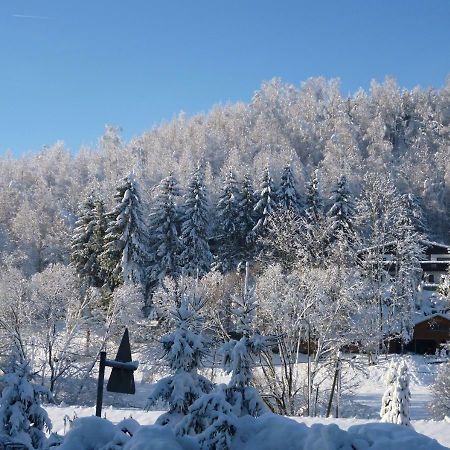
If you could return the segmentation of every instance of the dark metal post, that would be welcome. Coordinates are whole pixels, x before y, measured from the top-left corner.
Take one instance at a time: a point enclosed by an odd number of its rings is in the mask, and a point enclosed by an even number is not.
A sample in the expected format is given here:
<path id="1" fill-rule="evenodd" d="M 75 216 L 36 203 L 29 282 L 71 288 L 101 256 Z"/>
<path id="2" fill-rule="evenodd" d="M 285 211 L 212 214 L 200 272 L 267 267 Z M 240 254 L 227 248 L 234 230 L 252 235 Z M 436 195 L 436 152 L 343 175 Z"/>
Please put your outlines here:
<path id="1" fill-rule="evenodd" d="M 326 414 L 327 419 L 330 415 L 332 406 L 333 397 L 335 389 L 338 376 L 339 368 L 339 355 L 336 363 L 336 367 L 334 376 L 332 384 L 330 396 L 326 413 Z"/>
<path id="2" fill-rule="evenodd" d="M 103 391 L 104 381 L 105 369 L 106 353 L 107 352 L 104 351 L 100 352 L 99 372 L 98 379 L 97 395 L 96 412 L 96 416 L 101 417 L 102 404 L 103 398 Z"/>

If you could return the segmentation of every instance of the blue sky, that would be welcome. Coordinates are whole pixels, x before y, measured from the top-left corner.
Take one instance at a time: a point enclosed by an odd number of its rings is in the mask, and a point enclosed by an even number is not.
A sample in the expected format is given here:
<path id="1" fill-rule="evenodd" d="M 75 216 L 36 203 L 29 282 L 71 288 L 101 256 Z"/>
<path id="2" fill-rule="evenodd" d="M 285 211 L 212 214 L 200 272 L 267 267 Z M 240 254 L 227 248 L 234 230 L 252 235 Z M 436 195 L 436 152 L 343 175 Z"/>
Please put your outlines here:
<path id="1" fill-rule="evenodd" d="M 336 0 L 325 1 L 241 0 L 72 0 L 0 0 L 0 155 L 10 148 L 17 155 L 49 145 L 60 139 L 74 152 L 82 145 L 95 145 L 107 122 L 122 127 L 126 140 L 165 120 L 169 120 L 181 110 L 191 114 L 208 110 L 216 103 L 248 101 L 263 81 L 276 77 L 295 84 L 313 76 L 340 77 L 344 94 L 361 87 L 368 88 L 371 79 L 383 80 L 386 74 L 394 76 L 401 86 L 410 88 L 416 85 L 441 87 L 450 71 L 450 0 Z"/>

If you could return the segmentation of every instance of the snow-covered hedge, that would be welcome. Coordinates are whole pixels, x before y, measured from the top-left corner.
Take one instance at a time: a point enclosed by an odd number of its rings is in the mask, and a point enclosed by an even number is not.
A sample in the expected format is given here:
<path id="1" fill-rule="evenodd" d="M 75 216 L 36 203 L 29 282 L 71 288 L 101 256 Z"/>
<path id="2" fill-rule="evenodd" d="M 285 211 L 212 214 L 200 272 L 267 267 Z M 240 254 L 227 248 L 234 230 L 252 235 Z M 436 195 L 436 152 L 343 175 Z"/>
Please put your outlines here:
<path id="1" fill-rule="evenodd" d="M 410 428 L 392 424 L 375 423 L 350 427 L 348 431 L 344 431 L 334 424 L 329 425 L 315 424 L 310 427 L 282 416 L 269 413 L 257 418 L 246 416 L 238 419 L 237 432 L 233 439 L 230 450 L 364 450 L 368 449 L 373 450 L 440 450 L 445 448 L 436 441 L 418 433 Z M 115 425 L 105 419 L 94 417 L 77 419 L 58 450 L 199 450 L 200 446 L 192 436 L 179 437 L 168 427 L 164 427 L 157 425 L 139 426 L 132 418 Z"/>

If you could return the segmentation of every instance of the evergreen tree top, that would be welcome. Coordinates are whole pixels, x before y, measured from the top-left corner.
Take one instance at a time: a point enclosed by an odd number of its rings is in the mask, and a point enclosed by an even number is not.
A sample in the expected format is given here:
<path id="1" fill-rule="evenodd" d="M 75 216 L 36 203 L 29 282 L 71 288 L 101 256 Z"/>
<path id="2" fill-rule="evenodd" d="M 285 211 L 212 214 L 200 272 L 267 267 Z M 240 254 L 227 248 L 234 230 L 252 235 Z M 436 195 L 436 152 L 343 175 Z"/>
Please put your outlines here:
<path id="1" fill-rule="evenodd" d="M 286 210 L 290 209 L 299 214 L 302 209 L 302 203 L 298 192 L 296 186 L 296 181 L 290 163 L 284 167 L 281 179 L 280 185 L 277 193 L 278 203 L 279 207 Z"/>
<path id="2" fill-rule="evenodd" d="M 320 221 L 323 215 L 323 201 L 320 192 L 319 188 L 318 169 L 315 169 L 311 175 L 310 179 L 306 186 L 306 214 L 309 221 Z"/>

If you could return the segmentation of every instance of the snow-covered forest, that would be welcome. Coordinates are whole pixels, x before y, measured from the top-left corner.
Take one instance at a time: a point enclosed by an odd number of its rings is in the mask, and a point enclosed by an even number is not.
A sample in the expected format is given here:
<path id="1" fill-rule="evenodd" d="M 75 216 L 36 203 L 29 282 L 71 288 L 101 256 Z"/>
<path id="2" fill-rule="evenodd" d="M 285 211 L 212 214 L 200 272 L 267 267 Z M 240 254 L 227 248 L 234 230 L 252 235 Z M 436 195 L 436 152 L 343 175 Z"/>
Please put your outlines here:
<path id="1" fill-rule="evenodd" d="M 196 435 L 203 448 L 230 448 L 241 416 L 257 417 L 267 411 L 290 416 L 328 415 L 340 409 L 342 398 L 351 398 L 353 372 L 377 363 L 394 339 L 403 347 L 411 340 L 416 316 L 450 310 L 449 278 L 443 282 L 437 297 L 427 303 L 419 294 L 424 241 L 450 242 L 450 80 L 441 90 L 402 90 L 392 78 L 346 98 L 341 94 L 338 81 L 315 78 L 294 87 L 276 79 L 263 84 L 250 102 L 214 107 L 209 113 L 187 118 L 184 114 L 124 143 L 119 128 L 108 125 L 96 148 L 82 148 L 71 153 L 62 142 L 21 158 L 6 155 L 0 161 L 0 352 L 5 373 L 15 354 L 25 378 L 31 369 L 37 387 L 58 401 L 89 403 L 94 391 L 97 358 L 101 350 L 115 348 L 125 326 L 129 328 L 142 363 L 158 380 L 146 407 L 166 405 L 167 411 L 157 422 L 174 429 L 178 437 Z M 396 385 L 383 396 L 382 420 L 409 426 L 409 376 L 405 364 L 386 376 Z M 448 385 L 442 375 L 435 386 L 445 393 L 431 400 L 430 410 L 438 420 L 448 415 Z M 227 384 L 213 384 L 220 366 Z M 365 356 L 357 359 L 341 355 L 357 350 Z M 385 265 L 387 249 L 392 255 L 389 266 Z"/>

